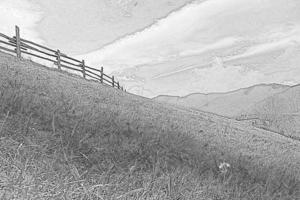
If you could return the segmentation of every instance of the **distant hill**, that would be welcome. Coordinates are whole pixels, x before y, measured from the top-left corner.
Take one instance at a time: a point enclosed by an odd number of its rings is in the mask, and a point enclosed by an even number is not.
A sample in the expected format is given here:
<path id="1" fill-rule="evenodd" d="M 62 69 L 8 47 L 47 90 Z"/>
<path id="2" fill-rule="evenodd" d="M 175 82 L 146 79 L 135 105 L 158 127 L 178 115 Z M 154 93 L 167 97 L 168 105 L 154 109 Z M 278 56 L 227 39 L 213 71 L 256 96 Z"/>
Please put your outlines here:
<path id="1" fill-rule="evenodd" d="M 271 112 L 275 114 L 275 113 L 290 114 L 295 113 L 295 114 L 300 112 L 300 85 L 295 85 L 282 92 L 280 92 L 269 97 L 259 102 L 252 107 L 247 111 L 250 112 Z"/>
<path id="2" fill-rule="evenodd" d="M 161 102 L 165 102 L 169 103 L 188 107 L 210 112 L 229 117 L 236 117 L 252 108 L 259 102 L 273 95 L 284 91 L 290 88 L 290 86 L 278 84 L 261 84 L 253 86 L 226 93 L 212 93 L 208 94 L 196 93 L 188 95 L 183 97 L 173 96 L 164 96 L 164 95 L 156 97 L 154 99 Z"/>
<path id="3" fill-rule="evenodd" d="M 282 92 L 269 97 L 260 102 L 257 103 L 251 107 L 243 114 L 240 117 L 245 120 L 253 118 L 257 119 L 255 122 L 257 125 L 280 133 L 286 135 L 299 139 L 300 139 L 300 85 L 296 85 Z"/>

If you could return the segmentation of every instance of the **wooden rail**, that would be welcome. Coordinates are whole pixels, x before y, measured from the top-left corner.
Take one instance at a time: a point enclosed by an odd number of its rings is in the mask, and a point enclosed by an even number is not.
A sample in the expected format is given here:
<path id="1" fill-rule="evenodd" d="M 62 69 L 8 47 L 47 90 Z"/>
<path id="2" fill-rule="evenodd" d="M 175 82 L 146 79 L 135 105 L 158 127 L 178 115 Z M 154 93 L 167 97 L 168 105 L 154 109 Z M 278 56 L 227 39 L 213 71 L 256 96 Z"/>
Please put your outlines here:
<path id="1" fill-rule="evenodd" d="M 59 50 L 55 50 L 28 40 L 24 39 L 20 37 L 20 30 L 18 26 L 15 26 L 15 30 L 16 36 L 10 37 L 0 32 L 0 51 L 8 52 L 11 53 L 19 58 L 22 58 L 22 54 L 24 54 L 48 61 L 56 65 L 59 70 L 66 69 L 69 71 L 73 72 L 81 73 L 84 79 L 99 81 L 100 83 L 108 85 L 126 92 L 126 90 L 121 86 L 118 81 L 116 81 L 114 76 L 110 77 L 110 76 L 104 73 L 103 66 L 99 69 L 93 68 L 85 64 L 85 60 L 81 61 L 66 55 Z"/>

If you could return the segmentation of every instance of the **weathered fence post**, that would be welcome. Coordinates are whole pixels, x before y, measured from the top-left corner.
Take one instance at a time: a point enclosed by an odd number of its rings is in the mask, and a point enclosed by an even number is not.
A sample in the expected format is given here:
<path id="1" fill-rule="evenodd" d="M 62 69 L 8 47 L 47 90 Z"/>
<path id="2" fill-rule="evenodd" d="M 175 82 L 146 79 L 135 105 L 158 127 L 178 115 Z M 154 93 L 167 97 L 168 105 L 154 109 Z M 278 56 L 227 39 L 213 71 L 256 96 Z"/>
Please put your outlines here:
<path id="1" fill-rule="evenodd" d="M 56 55 L 58 56 L 56 57 L 58 69 L 61 70 L 61 55 L 60 50 L 57 50 Z"/>
<path id="2" fill-rule="evenodd" d="M 86 61 L 82 60 L 82 66 L 81 64 L 83 77 L 85 80 L 86 76 L 85 67 L 85 62 Z"/>
<path id="3" fill-rule="evenodd" d="M 116 86 L 115 85 L 114 75 L 113 77 L 112 75 L 112 87 Z"/>
<path id="4" fill-rule="evenodd" d="M 120 89 L 120 85 L 118 80 L 117 85 L 119 90 Z"/>
<path id="5" fill-rule="evenodd" d="M 100 82 L 103 83 L 103 75 L 104 71 L 102 66 L 101 68 L 101 70 L 100 74 L 101 72 L 100 77 Z"/>
<path id="6" fill-rule="evenodd" d="M 18 58 L 21 58 L 21 43 L 20 34 L 20 30 L 18 26 L 15 26 L 16 38 L 16 53 Z"/>

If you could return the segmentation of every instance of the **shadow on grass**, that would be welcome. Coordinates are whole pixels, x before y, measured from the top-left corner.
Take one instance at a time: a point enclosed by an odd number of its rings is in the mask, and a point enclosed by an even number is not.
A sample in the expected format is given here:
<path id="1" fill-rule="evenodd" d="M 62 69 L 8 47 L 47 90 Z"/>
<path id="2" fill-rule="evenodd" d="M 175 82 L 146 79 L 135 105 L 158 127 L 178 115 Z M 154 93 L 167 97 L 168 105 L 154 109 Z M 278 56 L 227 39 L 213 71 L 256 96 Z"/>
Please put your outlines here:
<path id="1" fill-rule="evenodd" d="M 109 107 L 94 103 L 87 104 L 84 100 L 76 98 L 64 91 L 62 86 L 58 86 L 55 91 L 42 81 L 22 79 L 17 70 L 11 70 L 8 65 L 5 70 L 1 71 L 0 88 L 0 113 L 3 119 L 0 125 L 0 163 L 0 195 L 1 199 L 159 199 L 271 199 L 296 199 L 299 194 L 299 180 L 295 179 L 290 169 L 283 170 L 278 167 L 255 167 L 246 159 L 242 157 L 237 158 L 226 156 L 198 138 L 169 129 L 158 131 L 140 129 L 138 123 L 132 123 L 130 119 L 122 118 L 120 109 L 113 106 Z M 221 162 L 230 163 L 230 168 L 224 173 L 219 167 Z"/>

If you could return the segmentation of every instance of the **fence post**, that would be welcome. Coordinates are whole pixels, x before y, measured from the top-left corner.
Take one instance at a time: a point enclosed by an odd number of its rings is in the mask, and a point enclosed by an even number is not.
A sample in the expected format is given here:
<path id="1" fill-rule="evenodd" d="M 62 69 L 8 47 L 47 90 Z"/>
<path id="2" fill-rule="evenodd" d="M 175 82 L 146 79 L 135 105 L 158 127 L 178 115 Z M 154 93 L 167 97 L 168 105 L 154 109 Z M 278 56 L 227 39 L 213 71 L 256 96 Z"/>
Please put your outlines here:
<path id="1" fill-rule="evenodd" d="M 102 66 L 101 68 L 101 70 L 100 74 L 101 72 L 100 77 L 100 82 L 103 83 L 103 75 L 104 71 Z"/>
<path id="2" fill-rule="evenodd" d="M 85 80 L 86 76 L 85 67 L 85 62 L 86 61 L 82 60 L 82 66 L 81 64 L 83 77 Z"/>
<path id="3" fill-rule="evenodd" d="M 114 75 L 113 77 L 112 75 L 112 87 L 116 86 L 115 85 Z"/>
<path id="4" fill-rule="evenodd" d="M 21 58 L 21 43 L 20 34 L 20 30 L 18 26 L 15 26 L 16 40 L 16 53 L 18 58 Z"/>
<path id="5" fill-rule="evenodd" d="M 56 55 L 57 55 L 56 59 L 57 61 L 58 69 L 61 70 L 61 54 L 60 50 L 57 50 Z"/>

